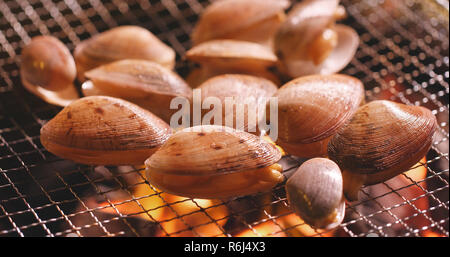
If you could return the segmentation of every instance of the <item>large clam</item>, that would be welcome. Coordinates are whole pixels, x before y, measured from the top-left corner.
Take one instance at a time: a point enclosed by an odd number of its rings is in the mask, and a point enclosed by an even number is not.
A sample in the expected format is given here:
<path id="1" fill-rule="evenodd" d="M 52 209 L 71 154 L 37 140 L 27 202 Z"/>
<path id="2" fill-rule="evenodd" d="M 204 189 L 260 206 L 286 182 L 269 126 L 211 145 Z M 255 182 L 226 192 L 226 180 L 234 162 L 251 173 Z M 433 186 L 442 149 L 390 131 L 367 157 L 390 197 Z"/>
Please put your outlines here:
<path id="1" fill-rule="evenodd" d="M 345 125 L 356 111 L 358 107 L 364 100 L 364 90 L 362 82 L 354 77 L 338 74 L 331 75 L 311 75 L 295 79 L 282 86 L 274 96 L 278 98 L 278 138 L 277 143 L 289 153 L 301 157 L 318 157 L 327 155 L 327 145 L 332 136 L 336 133 L 338 129 Z"/>
<path id="2" fill-rule="evenodd" d="M 207 41 L 217 39 L 232 39 L 256 42 L 256 43 L 269 44 L 280 25 L 285 18 L 284 10 L 289 7 L 290 2 L 286 0 L 222 0 L 213 3 L 206 8 L 202 14 L 192 33 L 191 38 L 195 45 Z"/>
<path id="3" fill-rule="evenodd" d="M 313 158 L 303 163 L 287 181 L 285 187 L 288 202 L 293 211 L 297 214 L 307 223 L 315 228 L 328 229 L 332 229 L 338 226 L 343 220 L 345 213 L 345 199 L 343 193 L 343 181 L 340 169 L 337 164 L 330 160 L 325 158 Z"/>
<path id="4" fill-rule="evenodd" d="M 362 185 L 369 185 L 379 183 L 389 179 L 407 170 L 419 161 L 429 150 L 433 141 L 433 136 L 437 127 L 436 119 L 430 110 L 423 107 L 406 105 L 384 100 L 377 100 L 360 107 L 353 117 L 348 125 L 343 128 L 333 137 L 328 146 L 329 157 L 339 165 L 343 171 L 344 181 L 344 193 L 349 200 L 358 200 L 358 192 Z"/>
<path id="5" fill-rule="evenodd" d="M 262 78 L 248 75 L 236 74 L 227 74 L 214 77 L 201 84 L 197 89 L 201 89 L 201 97 L 202 103 L 212 104 L 214 108 L 207 106 L 203 106 L 203 113 L 202 117 L 208 121 L 213 120 L 215 125 L 223 125 L 250 132 L 257 132 L 258 123 L 260 119 L 265 118 L 261 112 L 265 110 L 266 104 L 270 97 L 274 95 L 278 89 L 276 85 L 269 80 Z M 221 121 L 216 120 L 216 108 L 218 108 Z M 220 101 L 217 103 L 213 100 Z M 216 104 L 222 105 L 217 107 Z"/>
<path id="6" fill-rule="evenodd" d="M 79 98 L 77 91 L 73 83 L 76 76 L 76 69 L 74 60 L 70 52 L 64 44 L 56 38 L 52 36 L 37 36 L 32 39 L 30 43 L 23 48 L 21 54 L 20 75 L 22 83 L 27 90 L 41 98 L 45 101 L 49 103 L 61 106 L 66 106 L 72 101 Z"/>
<path id="7" fill-rule="evenodd" d="M 84 81 L 84 72 L 104 64 L 123 59 L 142 59 L 156 62 L 170 69 L 174 68 L 175 60 L 175 51 L 165 44 L 148 30 L 141 27 L 128 25 L 126 26 L 120 26 L 106 31 L 84 41 L 77 45 L 74 52 L 74 56 L 77 68 L 77 76 L 80 81 Z"/>
<path id="8" fill-rule="evenodd" d="M 338 72 L 346 66 L 352 59 L 357 49 L 359 42 L 358 34 L 350 27 L 343 25 L 335 24 L 335 21 L 345 16 L 345 9 L 339 5 L 339 0 L 305 0 L 295 6 L 288 14 L 286 21 L 282 24 L 275 37 L 274 44 L 275 50 L 280 60 L 282 70 L 292 77 L 298 77 L 313 74 L 330 74 Z"/>
<path id="9" fill-rule="evenodd" d="M 143 60 L 133 60 L 125 59 L 100 66 L 85 73 L 86 78 L 90 79 L 82 84 L 82 93 L 87 96 L 96 95 L 103 95 L 121 98 L 136 104 L 150 111 L 168 123 L 172 115 L 176 110 L 170 110 L 170 103 L 173 98 L 179 96 L 190 100 L 192 96 L 192 90 L 183 79 L 174 72 L 154 62 Z"/>
<path id="10" fill-rule="evenodd" d="M 50 152 L 60 157 L 72 160 L 79 163 L 97 165 L 142 165 L 146 159 L 158 149 L 169 137 L 171 133 L 170 127 L 163 121 L 151 113 L 127 101 L 116 98 L 104 96 L 92 96 L 78 99 L 67 106 L 52 119 L 41 128 L 40 140 L 43 146 Z"/>
<path id="11" fill-rule="evenodd" d="M 223 74 L 230 74 L 235 73 L 252 75 L 266 78 L 279 85 L 279 79 L 270 69 L 276 66 L 278 61 L 277 57 L 270 48 L 255 43 L 235 40 L 214 40 L 202 43 L 192 48 L 186 52 L 186 59 L 199 64 L 200 68 L 194 69 L 187 79 L 188 83 L 194 88 L 211 77 Z"/>
<path id="12" fill-rule="evenodd" d="M 204 125 L 184 129 L 176 133 L 155 153 L 145 162 L 147 179 L 154 185 L 164 191 L 178 195 L 195 198 L 225 198 L 255 193 L 268 190 L 283 181 L 282 168 L 277 162 L 281 157 L 281 152 L 272 144 L 252 134 L 227 127 L 211 125 Z"/>

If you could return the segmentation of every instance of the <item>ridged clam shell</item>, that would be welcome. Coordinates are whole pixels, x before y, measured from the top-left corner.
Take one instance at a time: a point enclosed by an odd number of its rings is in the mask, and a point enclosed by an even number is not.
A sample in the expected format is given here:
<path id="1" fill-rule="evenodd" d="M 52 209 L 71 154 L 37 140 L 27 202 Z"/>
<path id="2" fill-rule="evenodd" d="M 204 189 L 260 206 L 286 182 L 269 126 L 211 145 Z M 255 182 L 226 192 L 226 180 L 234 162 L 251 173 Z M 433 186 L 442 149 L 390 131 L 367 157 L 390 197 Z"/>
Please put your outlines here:
<path id="1" fill-rule="evenodd" d="M 120 26 L 101 33 L 80 43 L 75 49 L 74 54 L 78 72 L 78 79 L 84 82 L 84 72 L 104 64 L 123 59 L 143 59 L 156 62 L 164 66 L 169 69 L 173 69 L 175 62 L 175 51 L 164 43 L 149 31 L 144 28 L 136 26 L 130 26 Z"/>
<path id="2" fill-rule="evenodd" d="M 100 66 L 85 73 L 86 78 L 90 79 L 90 82 L 85 82 L 82 87 L 83 92 L 85 96 L 96 95 L 105 95 L 124 99 L 134 103 L 150 111 L 164 120 L 168 122 L 174 110 L 170 110 L 170 102 L 174 97 L 181 96 L 191 100 L 192 94 L 192 90 L 184 80 L 174 72 L 154 62 L 143 60 L 133 60 L 127 59 L 114 62 Z"/>
<path id="3" fill-rule="evenodd" d="M 258 110 L 262 108 L 264 110 L 267 100 L 276 93 L 278 88 L 275 84 L 268 80 L 263 78 L 253 76 L 238 74 L 226 74 L 211 78 L 205 82 L 198 88 L 201 89 L 201 96 L 202 102 L 209 97 L 215 97 L 219 99 L 222 105 L 222 125 L 225 125 L 228 116 L 232 118 L 229 120 L 235 120 L 237 111 L 235 104 L 232 113 L 228 113 L 229 116 L 225 112 L 226 100 L 231 99 L 237 104 L 246 104 L 243 114 L 243 119 L 244 131 L 251 132 L 256 132 Z M 248 118 L 249 120 L 249 106 L 255 108 L 255 127 L 249 127 Z M 204 114 L 210 111 L 209 109 L 204 110 Z M 232 127 L 236 129 L 236 122 Z"/>
<path id="4" fill-rule="evenodd" d="M 170 127 L 163 121 L 151 113 L 129 102 L 116 98 L 104 96 L 92 96 L 79 99 L 67 106 L 52 119 L 41 128 L 41 134 L 40 138 L 43 146 L 49 151 L 58 156 L 84 164 L 109 165 L 143 164 L 146 159 L 167 140 L 171 133 Z"/>
<path id="5" fill-rule="evenodd" d="M 418 162 L 429 151 L 437 125 L 436 117 L 427 109 L 423 107 L 406 105 L 384 100 L 377 100 L 369 103 L 359 108 L 347 126 L 343 128 L 333 137 L 328 146 L 329 157 L 337 163 L 344 170 L 356 174 L 366 175 L 364 184 L 373 184 L 381 182 L 393 177 L 405 171 Z"/>
<path id="6" fill-rule="evenodd" d="M 76 76 L 76 69 L 74 60 L 70 52 L 64 44 L 56 38 L 52 36 L 37 36 L 32 39 L 31 42 L 22 49 L 21 56 L 20 74 L 22 83 L 27 90 L 41 98 L 45 101 L 57 105 L 64 106 L 68 104 L 79 97 L 77 92 L 73 84 Z"/>
<path id="7" fill-rule="evenodd" d="M 359 79 L 345 75 L 335 74 L 333 75 L 311 75 L 295 79 L 282 86 L 274 96 L 278 98 L 278 114 L 279 142 L 285 142 L 291 144 L 310 144 L 327 138 L 335 134 L 352 116 L 356 111 L 358 107 L 364 100 L 364 90 L 363 85 Z M 326 144 L 325 146 L 325 155 L 326 153 Z"/>
<path id="8" fill-rule="evenodd" d="M 192 39 L 195 44 L 215 39 L 235 39 L 257 41 L 263 41 L 270 37 L 274 34 L 281 22 L 281 18 L 276 16 L 280 14 L 284 14 L 284 10 L 291 4 L 286 0 L 267 0 L 263 1 L 257 0 L 223 0 L 217 1 L 208 6 L 201 15 L 200 19 L 196 25 L 191 36 Z M 264 30 L 259 29 L 261 26 Z M 260 33 L 252 33 L 256 31 Z"/>
<path id="9" fill-rule="evenodd" d="M 146 166 L 156 170 L 161 173 L 179 175 L 214 175 L 231 173 L 261 168 L 269 166 L 281 159 L 281 152 L 272 144 L 254 135 L 227 127 L 211 125 L 206 125 L 183 129 L 176 133 L 154 154 L 146 161 Z"/>
<path id="10" fill-rule="evenodd" d="M 345 203 L 343 195 L 343 181 L 340 169 L 336 163 L 328 159 L 322 158 L 313 158 L 303 163 L 287 181 L 285 186 L 286 190 L 287 198 L 291 208 L 304 220 L 310 225 L 319 228 L 332 229 L 339 225 L 343 219 L 345 214 Z"/>

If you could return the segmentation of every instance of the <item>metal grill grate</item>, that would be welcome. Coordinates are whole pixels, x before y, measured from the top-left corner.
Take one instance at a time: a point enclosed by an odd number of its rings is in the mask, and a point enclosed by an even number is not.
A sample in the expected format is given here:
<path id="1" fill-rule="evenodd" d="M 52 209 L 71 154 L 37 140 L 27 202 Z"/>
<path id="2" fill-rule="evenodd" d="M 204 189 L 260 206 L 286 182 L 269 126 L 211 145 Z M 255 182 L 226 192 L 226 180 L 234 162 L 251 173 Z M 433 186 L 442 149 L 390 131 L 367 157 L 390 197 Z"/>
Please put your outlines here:
<path id="1" fill-rule="evenodd" d="M 413 105 L 421 105 L 431 109 L 438 119 L 439 127 L 435 141 L 423 164 L 418 165 L 417 169 L 426 169 L 426 177 L 418 178 L 408 172 L 382 184 L 362 188 L 361 201 L 349 203 L 343 224 L 334 232 L 311 229 L 289 211 L 282 184 L 270 192 L 223 201 L 206 201 L 174 197 L 158 191 L 148 184 L 139 168 L 123 167 L 90 167 L 57 158 L 43 148 L 39 140 L 39 128 L 61 109 L 47 104 L 23 90 L 18 71 L 20 50 L 32 37 L 42 34 L 51 34 L 59 38 L 72 50 L 79 42 L 100 32 L 119 25 L 132 24 L 147 28 L 177 51 L 177 71 L 184 77 L 191 67 L 180 58 L 190 46 L 189 34 L 203 9 L 210 3 L 204 0 L 119 1 L 115 0 L 63 0 L 0 1 L 0 236 L 235 236 L 239 235 L 260 236 L 296 236 L 300 235 L 319 236 L 425 236 L 431 233 L 449 236 L 449 88 L 448 1 L 354 0 L 342 1 L 350 16 L 343 22 L 355 28 L 360 36 L 360 46 L 354 60 L 341 72 L 360 78 L 366 86 L 366 100 L 387 99 Z M 287 155 L 283 160 L 287 171 L 299 166 L 300 160 Z"/>

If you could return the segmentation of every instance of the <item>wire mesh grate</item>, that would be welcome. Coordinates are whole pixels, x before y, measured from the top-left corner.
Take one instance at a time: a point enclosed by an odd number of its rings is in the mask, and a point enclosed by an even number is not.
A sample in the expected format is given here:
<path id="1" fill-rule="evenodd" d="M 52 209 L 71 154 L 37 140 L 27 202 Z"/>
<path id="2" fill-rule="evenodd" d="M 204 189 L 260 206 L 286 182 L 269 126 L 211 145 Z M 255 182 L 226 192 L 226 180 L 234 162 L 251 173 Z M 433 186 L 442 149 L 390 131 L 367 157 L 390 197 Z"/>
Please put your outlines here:
<path id="1" fill-rule="evenodd" d="M 65 0 L 19 1 L 5 0 L 0 3 L 0 236 L 267 236 L 417 236 L 438 235 L 449 236 L 449 119 L 448 1 L 352 0 L 341 0 L 349 15 L 343 22 L 353 27 L 360 35 L 360 45 L 354 60 L 341 72 L 361 79 L 365 86 L 367 100 L 387 99 L 412 105 L 420 105 L 429 108 L 437 118 L 439 126 L 433 146 L 423 161 L 409 171 L 387 182 L 362 188 L 362 200 L 348 204 L 344 221 L 336 231 L 313 230 L 289 210 L 283 186 L 279 185 L 271 191 L 227 200 L 203 200 L 178 197 L 159 191 L 147 182 L 140 167 L 94 167 L 81 165 L 57 158 L 45 150 L 39 140 L 39 131 L 42 125 L 56 114 L 60 108 L 47 104 L 25 91 L 21 85 L 18 69 L 20 50 L 34 35 L 49 34 L 56 36 L 72 50 L 78 43 L 98 33 L 120 25 L 140 25 L 150 30 L 177 52 L 177 72 L 185 77 L 192 67 L 181 58 L 191 46 L 189 35 L 200 13 L 211 2 L 204 0 L 119 1 L 115 0 Z M 295 169 L 304 160 L 286 155 L 282 160 L 286 171 Z M 416 170 L 422 170 L 424 176 L 417 176 Z"/>

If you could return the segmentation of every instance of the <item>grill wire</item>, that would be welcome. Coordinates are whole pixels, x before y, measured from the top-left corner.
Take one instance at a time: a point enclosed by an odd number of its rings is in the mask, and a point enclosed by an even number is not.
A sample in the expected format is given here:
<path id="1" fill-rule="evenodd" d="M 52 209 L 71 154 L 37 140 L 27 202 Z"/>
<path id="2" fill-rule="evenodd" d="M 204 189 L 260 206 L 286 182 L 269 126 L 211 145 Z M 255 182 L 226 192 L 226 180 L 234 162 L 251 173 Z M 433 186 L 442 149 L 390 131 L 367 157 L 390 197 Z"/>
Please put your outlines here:
<path id="1" fill-rule="evenodd" d="M 42 147 L 39 140 L 39 131 L 42 125 L 56 114 L 61 108 L 47 104 L 24 90 L 21 84 L 18 69 L 21 48 L 35 36 L 47 33 L 56 36 L 72 50 L 81 41 L 101 32 L 119 25 L 131 24 L 145 27 L 177 51 L 177 71 L 181 76 L 186 76 L 192 66 L 181 58 L 191 46 L 189 35 L 198 17 L 209 1 L 199 0 L 124 1 L 112 0 L 19 1 L 5 0 L 0 2 L 0 236 L 178 236 L 183 235 L 204 236 L 203 227 L 214 228 L 207 236 L 237 236 L 244 231 L 251 236 L 294 236 L 298 235 L 327 236 L 331 231 L 313 230 L 294 216 L 288 207 L 282 184 L 270 192 L 227 200 L 216 201 L 206 206 L 202 200 L 180 198 L 170 199 L 147 183 L 141 169 L 129 167 L 94 167 L 76 164 L 53 156 Z M 417 180 L 404 173 L 392 181 L 362 188 L 360 201 L 348 203 L 345 220 L 332 236 L 423 236 L 426 231 L 449 237 L 449 88 L 448 1 L 377 0 L 342 0 L 349 16 L 342 22 L 354 28 L 360 36 L 360 45 L 354 60 L 341 72 L 361 79 L 366 88 L 366 100 L 385 99 L 429 108 L 436 115 L 439 126 L 432 148 L 418 168 L 427 168 L 427 177 Z M 302 160 L 286 155 L 283 159 L 285 172 L 297 168 Z M 170 214 L 161 219 L 154 216 L 162 210 Z M 196 215 L 202 216 L 201 222 L 193 223 L 190 218 Z M 191 207 L 183 209 L 178 208 L 179 203 Z M 144 204 L 151 199 L 159 204 Z M 178 223 L 176 230 L 167 225 Z M 222 216 L 218 210 L 227 209 Z M 137 194 L 138 188 L 145 191 Z"/>

